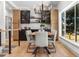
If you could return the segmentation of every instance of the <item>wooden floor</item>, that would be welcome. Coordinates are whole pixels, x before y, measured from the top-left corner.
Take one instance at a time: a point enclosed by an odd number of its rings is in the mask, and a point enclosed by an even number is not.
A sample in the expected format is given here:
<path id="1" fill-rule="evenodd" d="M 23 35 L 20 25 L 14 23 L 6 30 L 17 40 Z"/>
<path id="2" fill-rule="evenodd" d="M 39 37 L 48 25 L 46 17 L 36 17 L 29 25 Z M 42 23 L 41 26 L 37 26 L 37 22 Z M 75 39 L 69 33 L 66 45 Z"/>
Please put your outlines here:
<path id="1" fill-rule="evenodd" d="M 12 52 L 13 53 L 9 54 L 7 52 L 6 57 L 33 57 L 32 54 L 33 53 L 27 53 L 26 49 L 27 51 L 27 45 L 28 45 L 26 41 L 21 41 L 21 45 L 19 47 L 17 41 L 16 41 L 11 44 L 13 45 L 17 45 L 16 46 L 13 50 L 12 48 Z M 61 44 L 58 40 L 56 43 L 56 53 L 51 53 L 51 57 L 75 57 L 75 55 L 71 53 L 68 49 L 64 48 L 66 47 L 62 45 L 64 44 Z M 48 57 L 46 53 L 42 53 L 44 54 L 39 54 L 36 56 L 41 57 Z M 34 50 L 29 50 L 32 52 Z M 13 44 L 13 43 L 14 43 L 15 44 Z"/>

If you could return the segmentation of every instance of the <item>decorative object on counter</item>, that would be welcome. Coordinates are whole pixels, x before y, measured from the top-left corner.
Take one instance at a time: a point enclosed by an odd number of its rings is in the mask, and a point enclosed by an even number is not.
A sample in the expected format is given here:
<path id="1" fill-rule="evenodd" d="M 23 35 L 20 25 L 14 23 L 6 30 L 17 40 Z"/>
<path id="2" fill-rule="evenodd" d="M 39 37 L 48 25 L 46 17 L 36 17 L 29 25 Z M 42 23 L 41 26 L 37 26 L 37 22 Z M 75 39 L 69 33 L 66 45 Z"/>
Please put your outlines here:
<path id="1" fill-rule="evenodd" d="M 43 23 L 41 23 L 40 28 L 41 31 L 43 31 L 45 26 Z"/>

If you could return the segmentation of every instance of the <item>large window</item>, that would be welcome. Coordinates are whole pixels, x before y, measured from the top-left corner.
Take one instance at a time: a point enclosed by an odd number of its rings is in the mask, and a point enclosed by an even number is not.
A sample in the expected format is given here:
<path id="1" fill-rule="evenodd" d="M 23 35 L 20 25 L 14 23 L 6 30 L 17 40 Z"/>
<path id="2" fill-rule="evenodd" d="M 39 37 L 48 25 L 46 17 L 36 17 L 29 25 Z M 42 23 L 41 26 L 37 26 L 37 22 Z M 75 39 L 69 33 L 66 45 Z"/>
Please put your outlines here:
<path id="1" fill-rule="evenodd" d="M 74 7 L 70 8 L 70 9 L 66 11 L 66 38 L 73 40 L 75 36 L 73 35 L 75 35 L 74 30 Z"/>
<path id="2" fill-rule="evenodd" d="M 79 42 L 79 4 L 77 4 L 76 7 L 76 24 L 77 36 L 77 40 L 75 41 Z"/>
<path id="3" fill-rule="evenodd" d="M 65 15 L 63 11 L 62 16 L 62 36 L 66 35 L 65 34 L 65 21 L 64 18 L 65 20 Z"/>
<path id="4" fill-rule="evenodd" d="M 61 14 L 62 16 L 62 36 L 63 36 L 68 39 L 76 42 L 79 42 L 79 4 L 78 4 L 74 6 L 65 11 Z"/>

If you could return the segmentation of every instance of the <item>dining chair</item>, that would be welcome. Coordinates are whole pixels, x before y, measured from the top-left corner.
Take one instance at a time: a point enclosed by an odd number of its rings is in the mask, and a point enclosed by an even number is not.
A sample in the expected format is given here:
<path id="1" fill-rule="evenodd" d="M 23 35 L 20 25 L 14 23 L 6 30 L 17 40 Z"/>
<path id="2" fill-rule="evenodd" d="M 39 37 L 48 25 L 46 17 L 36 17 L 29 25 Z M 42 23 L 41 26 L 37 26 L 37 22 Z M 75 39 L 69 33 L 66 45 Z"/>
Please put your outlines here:
<path id="1" fill-rule="evenodd" d="M 48 47 L 48 32 L 43 32 L 45 31 L 41 32 L 37 32 L 35 38 L 36 39 L 35 42 L 36 48 L 33 53 L 33 55 L 34 53 L 36 57 L 37 50 L 40 48 L 44 48 L 47 52 L 49 55 L 50 53 L 47 47 Z"/>
<path id="2" fill-rule="evenodd" d="M 56 43 L 55 45 L 57 35 L 57 31 L 54 30 L 50 32 L 52 32 L 51 38 L 50 36 L 48 39 L 48 43 L 51 44 L 52 44 L 54 51 L 55 53 L 56 51 Z"/>
<path id="3" fill-rule="evenodd" d="M 27 30 L 26 33 L 27 40 L 28 44 L 27 51 L 28 53 L 28 48 L 29 50 L 32 43 L 35 43 L 35 41 L 32 36 L 31 33 L 32 33 L 31 30 Z"/>

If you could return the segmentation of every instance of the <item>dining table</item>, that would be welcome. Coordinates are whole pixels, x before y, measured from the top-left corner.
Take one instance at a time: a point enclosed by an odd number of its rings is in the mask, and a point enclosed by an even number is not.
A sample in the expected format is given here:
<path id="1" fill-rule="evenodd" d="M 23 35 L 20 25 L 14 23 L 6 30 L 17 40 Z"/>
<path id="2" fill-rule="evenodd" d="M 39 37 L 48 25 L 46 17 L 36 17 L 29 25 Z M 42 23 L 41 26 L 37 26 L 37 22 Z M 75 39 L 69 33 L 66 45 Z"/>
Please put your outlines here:
<path id="1" fill-rule="evenodd" d="M 35 36 L 36 34 L 36 32 L 32 32 L 31 34 L 30 32 L 30 35 Z M 50 32 L 48 32 L 48 36 L 51 36 L 53 34 Z"/>

